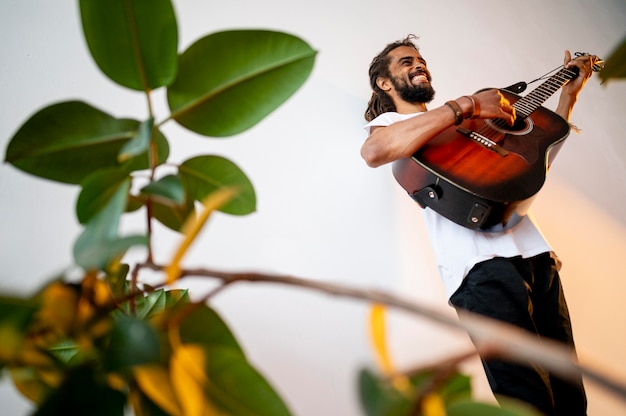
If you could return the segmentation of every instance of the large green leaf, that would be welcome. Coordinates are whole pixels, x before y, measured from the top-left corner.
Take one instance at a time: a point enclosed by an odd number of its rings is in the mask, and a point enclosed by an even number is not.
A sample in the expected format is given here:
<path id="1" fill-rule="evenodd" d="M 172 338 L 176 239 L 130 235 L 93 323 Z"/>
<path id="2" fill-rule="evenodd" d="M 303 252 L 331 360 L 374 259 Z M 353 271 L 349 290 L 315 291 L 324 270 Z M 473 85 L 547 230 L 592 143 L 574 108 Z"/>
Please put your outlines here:
<path id="1" fill-rule="evenodd" d="M 88 47 L 96 63 L 107 76 L 120 85 L 136 90 L 150 90 L 170 84 L 175 78 L 178 64 L 177 47 L 178 39 L 176 17 L 170 0 L 80 0 L 80 7 L 83 29 Z"/>
<path id="2" fill-rule="evenodd" d="M 240 416 L 287 416 L 291 414 L 284 402 L 262 375 L 247 362 L 245 358 L 230 348 L 218 347 L 205 349 L 206 355 L 205 370 L 208 382 L 204 387 L 205 393 L 209 400 L 226 414 Z"/>
<path id="3" fill-rule="evenodd" d="M 600 78 L 605 81 L 612 79 L 626 78 L 626 37 L 615 49 L 606 60 L 604 69 L 599 74 Z"/>
<path id="4" fill-rule="evenodd" d="M 77 218 L 81 224 L 85 224 L 99 212 L 119 190 L 119 187 L 129 180 L 129 176 L 124 170 L 114 169 L 104 169 L 89 176 L 82 184 L 82 189 L 77 200 L 76 208 Z"/>
<path id="5" fill-rule="evenodd" d="M 69 101 L 51 105 L 37 112 L 25 122 L 11 139 L 6 152 L 6 161 L 26 172 L 44 178 L 66 183 L 78 184 L 95 171 L 105 168 L 119 166 L 118 155 L 123 145 L 138 133 L 139 121 L 124 119 L 117 119 L 81 101 Z M 129 160 L 128 164 L 134 169 L 148 167 L 148 160 L 145 154 L 140 157 Z M 167 146 L 162 144 L 164 139 L 160 139 L 158 148 L 165 147 L 164 152 L 168 152 Z"/>
<path id="6" fill-rule="evenodd" d="M 259 30 L 237 30 L 214 33 L 203 38 L 192 45 L 181 55 L 179 71 L 176 81 L 168 88 L 168 100 L 173 118 L 188 129 L 206 136 L 221 137 L 237 134 L 253 126 L 282 104 L 305 82 L 312 70 L 316 53 L 306 42 L 294 36 L 278 32 Z"/>
<path id="7" fill-rule="evenodd" d="M 256 210 L 256 197 L 253 186 L 247 176 L 233 162 L 218 156 L 198 156 L 185 161 L 179 168 L 179 172 L 189 196 L 201 201 L 218 188 L 234 186 L 238 191 L 237 196 L 221 208 L 220 211 L 236 215 L 246 215 Z"/>
<path id="8" fill-rule="evenodd" d="M 239 354 L 243 357 L 244 353 L 236 339 L 226 324 L 217 313 L 217 312 L 205 305 L 201 305 L 188 316 L 183 321 L 180 326 L 180 335 L 182 343 L 188 343 L 199 344 L 207 348 L 217 346 L 226 347 Z"/>

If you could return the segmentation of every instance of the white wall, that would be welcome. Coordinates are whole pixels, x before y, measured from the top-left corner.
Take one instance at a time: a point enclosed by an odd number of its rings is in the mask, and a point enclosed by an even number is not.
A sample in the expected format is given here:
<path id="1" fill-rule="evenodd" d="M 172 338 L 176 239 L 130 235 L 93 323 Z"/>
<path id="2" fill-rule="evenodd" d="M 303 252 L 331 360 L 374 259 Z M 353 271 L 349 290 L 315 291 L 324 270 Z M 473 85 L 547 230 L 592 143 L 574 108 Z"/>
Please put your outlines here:
<path id="1" fill-rule="evenodd" d="M 362 114 L 370 94 L 366 71 L 372 57 L 389 42 L 413 32 L 421 37 L 421 49 L 433 74 L 437 96 L 433 106 L 484 87 L 502 87 L 521 80 L 530 81 L 561 64 L 564 48 L 607 56 L 625 35 L 626 4 L 621 0 L 496 1 L 324 1 L 310 2 L 230 0 L 226 2 L 175 0 L 182 49 L 206 33 L 230 28 L 265 28 L 287 31 L 302 37 L 319 50 L 315 70 L 306 85 L 289 102 L 249 132 L 226 141 L 202 138 L 171 125 L 166 129 L 176 161 L 196 154 L 215 153 L 229 156 L 251 176 L 258 194 L 258 213 L 243 218 L 216 215 L 186 260 L 188 265 L 274 272 L 390 291 L 429 304 L 453 315 L 445 301 L 416 207 L 394 183 L 388 167 L 369 170 L 359 158 L 359 147 L 364 138 Z M 622 332 L 626 322 L 624 254 L 626 250 L 625 174 L 626 136 L 621 127 L 626 101 L 626 82 L 614 82 L 603 86 L 593 77 L 583 93 L 571 120 L 584 130 L 581 135 L 572 135 L 559 155 L 544 190 L 533 207 L 542 228 L 564 262 L 562 273 L 582 363 L 594 364 L 626 381 L 626 339 Z M 366 325 L 367 305 L 290 288 L 249 284 L 231 288 L 215 299 L 215 305 L 232 327 L 253 361 L 285 396 L 296 415 L 359 415 L 355 390 L 356 369 L 372 362 Z M 0 4 L 0 141 L 4 153 L 8 139 L 31 113 L 50 103 L 79 97 L 118 116 L 145 117 L 144 97 L 114 86 L 102 76 L 89 57 L 80 31 L 76 1 L 4 0 Z M 73 212 L 77 189 L 29 177 L 4 163 L 0 168 L 0 291 L 29 292 L 71 262 L 71 244 L 79 232 Z M 415 366 L 470 347 L 465 335 L 438 328 L 423 320 L 395 313 L 391 320 L 391 348 L 398 366 Z M 590 414 L 623 415 L 626 404 L 588 384 Z M 27 414 L 29 407 L 4 380 L 0 387 L 0 399 L 7 414 Z M 156 244 L 158 260 L 167 261 L 179 237 L 160 228 Z M 477 395 L 491 399 L 476 361 L 466 367 L 476 378 Z M 211 283 L 196 281 L 188 283 L 201 295 Z M 124 222 L 128 229 L 141 227 L 137 217 Z"/>

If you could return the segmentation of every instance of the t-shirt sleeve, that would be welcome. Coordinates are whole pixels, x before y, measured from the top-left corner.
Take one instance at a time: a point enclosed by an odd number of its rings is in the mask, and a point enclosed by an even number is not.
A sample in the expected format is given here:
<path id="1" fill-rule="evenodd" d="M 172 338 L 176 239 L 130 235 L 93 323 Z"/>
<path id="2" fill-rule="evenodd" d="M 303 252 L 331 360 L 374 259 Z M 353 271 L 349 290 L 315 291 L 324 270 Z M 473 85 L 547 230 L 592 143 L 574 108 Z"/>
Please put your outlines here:
<path id="1" fill-rule="evenodd" d="M 372 127 L 385 127 L 390 125 L 396 122 L 404 120 L 418 115 L 423 113 L 401 114 L 394 112 L 388 112 L 380 115 L 375 118 L 364 126 L 365 131 L 369 135 Z"/>

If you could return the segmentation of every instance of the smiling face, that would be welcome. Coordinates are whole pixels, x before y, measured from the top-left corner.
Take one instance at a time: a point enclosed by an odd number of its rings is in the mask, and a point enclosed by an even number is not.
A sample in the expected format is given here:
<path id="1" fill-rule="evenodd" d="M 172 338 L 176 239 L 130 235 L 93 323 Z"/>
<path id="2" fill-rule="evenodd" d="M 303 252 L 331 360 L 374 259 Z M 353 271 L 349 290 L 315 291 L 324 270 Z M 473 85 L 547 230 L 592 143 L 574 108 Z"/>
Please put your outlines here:
<path id="1" fill-rule="evenodd" d="M 388 56 L 390 60 L 389 67 L 390 79 L 379 79 L 379 86 L 393 96 L 410 103 L 429 103 L 434 97 L 435 92 L 431 84 L 432 79 L 425 60 L 417 50 L 408 46 L 400 46 L 389 52 Z"/>

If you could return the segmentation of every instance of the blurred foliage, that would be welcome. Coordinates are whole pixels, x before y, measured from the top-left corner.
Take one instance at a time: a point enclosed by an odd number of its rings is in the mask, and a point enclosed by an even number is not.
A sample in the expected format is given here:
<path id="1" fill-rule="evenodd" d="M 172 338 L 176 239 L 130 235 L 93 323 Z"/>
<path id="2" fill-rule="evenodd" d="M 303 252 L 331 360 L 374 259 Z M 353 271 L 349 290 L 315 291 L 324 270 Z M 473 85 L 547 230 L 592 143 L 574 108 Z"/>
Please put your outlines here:
<path id="1" fill-rule="evenodd" d="M 84 36 L 90 53 L 102 73 L 114 83 L 147 96 L 147 118 L 117 118 L 81 99 L 54 103 L 39 109 L 19 127 L 6 148 L 5 161 L 27 174 L 80 187 L 76 208 L 77 219 L 84 228 L 73 245 L 74 262 L 84 276 L 76 283 L 62 276 L 46 284 L 36 295 L 26 299 L 7 295 L 0 297 L 0 367 L 9 374 L 19 391 L 36 405 L 35 415 L 85 414 L 96 415 L 123 415 L 129 406 L 136 415 L 290 415 L 288 407 L 271 385 L 249 362 L 234 335 L 218 314 L 203 302 L 191 302 L 186 290 L 157 288 L 141 283 L 122 260 L 127 250 L 135 246 L 146 251 L 146 267 L 153 267 L 151 221 L 157 221 L 183 235 L 182 244 L 168 270 L 163 270 L 163 284 L 173 282 L 180 275 L 179 261 L 211 213 L 217 210 L 234 215 L 246 215 L 256 210 L 256 195 L 251 181 L 235 163 L 219 155 L 197 155 L 176 165 L 168 160 L 170 140 L 160 129 L 165 122 L 174 122 L 206 138 L 227 137 L 246 131 L 285 102 L 304 84 L 312 70 L 317 53 L 306 42 L 290 34 L 264 30 L 234 30 L 208 34 L 179 53 L 177 20 L 171 0 L 82 0 L 78 2 Z M 147 230 L 139 235 L 120 235 L 120 220 L 127 212 L 144 210 Z M 170 114 L 159 120 L 153 109 L 153 90 L 165 88 Z"/>
<path id="2" fill-rule="evenodd" d="M 626 37 L 615 48 L 605 62 L 604 68 L 600 71 L 599 75 L 602 81 L 605 82 L 611 79 L 622 79 L 626 78 Z"/>

